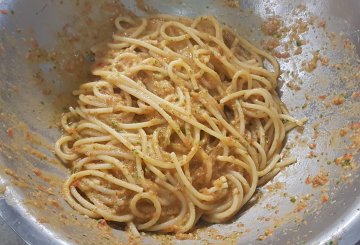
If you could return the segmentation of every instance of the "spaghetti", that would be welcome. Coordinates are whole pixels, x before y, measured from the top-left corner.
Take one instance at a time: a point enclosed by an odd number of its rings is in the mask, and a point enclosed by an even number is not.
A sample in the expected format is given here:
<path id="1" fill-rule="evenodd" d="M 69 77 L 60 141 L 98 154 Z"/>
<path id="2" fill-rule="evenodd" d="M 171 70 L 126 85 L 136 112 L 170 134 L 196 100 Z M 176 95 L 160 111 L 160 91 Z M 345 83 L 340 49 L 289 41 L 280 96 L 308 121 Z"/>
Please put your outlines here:
<path id="1" fill-rule="evenodd" d="M 295 162 L 296 158 L 282 159 L 280 155 L 286 134 L 291 129 L 304 123 L 305 119 L 297 120 L 288 115 L 287 109 L 281 102 L 276 91 L 277 82 L 280 72 L 278 63 L 272 56 L 250 44 L 247 40 L 233 33 L 228 27 L 220 25 L 213 16 L 204 16 L 194 19 L 164 15 L 156 15 L 140 19 L 121 16 L 115 20 L 116 32 L 111 43 L 94 48 L 96 62 L 93 72 L 99 80 L 82 84 L 74 93 L 79 98 L 77 107 L 64 114 L 61 123 L 65 133 L 55 144 L 56 154 L 73 170 L 63 187 L 66 201 L 75 209 L 89 217 L 127 223 L 130 230 L 137 234 L 137 230 L 180 233 L 189 231 L 200 218 L 209 222 L 218 223 L 230 220 L 253 195 L 256 187 L 272 178 L 284 167 Z"/>

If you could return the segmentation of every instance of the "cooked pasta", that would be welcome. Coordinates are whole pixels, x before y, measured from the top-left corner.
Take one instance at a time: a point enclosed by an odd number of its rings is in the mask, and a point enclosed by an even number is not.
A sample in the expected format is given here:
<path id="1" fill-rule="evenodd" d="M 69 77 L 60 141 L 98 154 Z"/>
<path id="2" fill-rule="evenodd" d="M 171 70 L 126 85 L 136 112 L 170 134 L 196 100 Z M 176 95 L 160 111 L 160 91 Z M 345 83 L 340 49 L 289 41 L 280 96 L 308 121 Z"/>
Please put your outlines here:
<path id="1" fill-rule="evenodd" d="M 257 187 L 271 179 L 284 167 L 295 162 L 295 158 L 282 159 L 281 152 L 287 132 L 297 126 L 302 126 L 306 119 L 297 120 L 290 116 L 278 96 L 276 90 L 280 69 L 274 57 L 259 49 L 227 27 L 220 25 L 213 16 L 202 16 L 195 19 L 164 15 L 155 15 L 145 18 L 133 18 L 121 16 L 115 20 L 116 32 L 111 43 L 93 48 L 96 60 L 92 73 L 97 77 L 96 81 L 84 83 L 74 93 L 78 98 L 78 105 L 63 115 L 61 122 L 65 134 L 55 143 L 56 154 L 73 170 L 63 187 L 65 199 L 73 208 L 90 217 L 126 223 L 134 234 L 139 234 L 137 230 L 169 233 L 182 233 L 191 230 L 199 219 L 214 223 L 224 222 L 234 217 L 253 195 Z"/>

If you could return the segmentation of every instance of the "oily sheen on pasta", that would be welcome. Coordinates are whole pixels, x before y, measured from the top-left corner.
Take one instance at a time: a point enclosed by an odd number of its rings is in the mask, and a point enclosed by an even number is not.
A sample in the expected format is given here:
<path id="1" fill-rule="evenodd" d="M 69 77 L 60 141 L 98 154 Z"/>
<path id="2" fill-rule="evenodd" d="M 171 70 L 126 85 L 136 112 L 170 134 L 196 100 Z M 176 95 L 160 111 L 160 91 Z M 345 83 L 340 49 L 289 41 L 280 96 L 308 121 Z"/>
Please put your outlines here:
<path id="1" fill-rule="evenodd" d="M 276 93 L 277 80 L 280 72 L 278 63 L 272 56 L 257 48 L 211 16 L 202 16 L 195 19 L 163 15 L 156 15 L 145 18 L 118 17 L 115 22 L 116 30 L 111 43 L 96 46 L 93 51 L 96 56 L 96 63 L 92 72 L 98 78 L 94 81 L 82 84 L 74 93 L 78 98 L 78 105 L 63 115 L 61 122 L 65 134 L 55 143 L 56 154 L 73 170 L 63 187 L 65 198 L 71 207 L 90 217 L 125 223 L 134 234 L 139 234 L 137 230 L 170 233 L 181 233 L 189 231 L 200 219 L 214 223 L 229 221 L 249 200 L 257 187 L 275 176 L 281 168 L 295 162 L 295 158 L 283 159 L 280 155 L 286 134 L 289 130 L 305 121 L 292 118 Z"/>

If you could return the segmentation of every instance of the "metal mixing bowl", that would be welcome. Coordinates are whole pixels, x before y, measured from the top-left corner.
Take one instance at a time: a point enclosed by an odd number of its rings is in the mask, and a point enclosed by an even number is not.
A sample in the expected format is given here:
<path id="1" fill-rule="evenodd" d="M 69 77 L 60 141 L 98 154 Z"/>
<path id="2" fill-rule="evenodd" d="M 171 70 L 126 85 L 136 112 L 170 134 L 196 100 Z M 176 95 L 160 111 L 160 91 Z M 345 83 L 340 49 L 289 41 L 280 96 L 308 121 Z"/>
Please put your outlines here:
<path id="1" fill-rule="evenodd" d="M 360 240 L 360 186 L 359 169 L 347 170 L 335 164 L 334 159 L 356 149 L 348 149 L 351 144 L 349 137 L 354 129 L 349 129 L 348 136 L 340 137 L 338 130 L 360 120 L 359 98 L 350 96 L 360 88 L 359 73 L 359 61 L 355 49 L 344 49 L 348 37 L 359 51 L 360 1 L 356 0 L 291 1 L 281 0 L 240 0 L 240 8 L 227 6 L 235 1 L 178 0 L 164 1 L 148 0 L 143 6 L 141 1 L 122 0 L 125 7 L 139 15 L 146 14 L 143 10 L 179 15 L 194 16 L 205 14 L 215 15 L 219 20 L 233 27 L 236 32 L 259 45 L 261 40 L 265 38 L 260 30 L 261 23 L 268 17 L 279 16 L 287 23 L 316 16 L 315 23 L 326 20 L 325 28 L 313 26 L 300 37 L 309 42 L 302 46 L 302 54 L 285 59 L 279 59 L 284 72 L 279 86 L 282 101 L 287 105 L 292 115 L 299 118 L 305 116 L 310 119 L 303 129 L 291 132 L 288 138 L 287 151 L 298 158 L 297 163 L 285 169 L 271 182 L 259 190 L 256 198 L 232 221 L 227 224 L 201 224 L 197 232 L 201 240 L 188 240 L 178 241 L 172 236 L 143 235 L 144 243 L 158 243 L 158 239 L 184 244 L 200 244 L 204 241 L 220 243 L 219 237 L 228 238 L 228 242 L 243 244 L 319 244 L 337 240 L 342 244 L 352 244 Z M 108 237 L 99 230 L 97 223 L 77 214 L 62 199 L 58 189 L 62 181 L 70 172 L 53 157 L 52 146 L 61 133 L 57 126 L 64 108 L 75 103 L 71 91 L 87 78 L 87 72 L 91 63 L 90 46 L 111 36 L 108 21 L 114 6 L 110 3 L 102 5 L 105 1 L 91 1 L 92 7 L 86 1 L 36 0 L 29 1 L 3 0 L 0 4 L 0 123 L 0 186 L 7 186 L 3 195 L 0 191 L 0 214 L 13 229 L 29 244 L 106 244 L 116 242 L 126 242 L 126 234 L 118 228 L 114 229 L 114 237 Z M 311 73 L 302 70 L 302 61 L 311 59 L 315 50 L 329 57 L 329 65 L 320 65 Z M 307 176 L 316 176 L 320 170 L 329 174 L 330 181 L 327 186 L 315 188 L 305 183 Z M 330 103 L 333 97 L 340 94 L 346 98 L 344 104 L 337 106 Z M 306 208 L 300 212 L 294 212 L 300 200 L 308 197 Z M 311 156 L 308 143 L 316 143 L 315 157 Z M 272 191 L 274 183 L 285 183 L 285 187 Z M 37 169 L 51 174 L 50 180 L 38 173 Z M 326 192 L 329 196 L 329 201 L 322 203 L 321 195 Z M 294 11 L 302 3 L 306 5 L 306 11 Z M 295 92 L 291 82 L 296 83 L 301 89 Z M 360 158 L 354 153 L 355 166 Z M 264 242 L 259 239 L 264 234 L 268 235 Z M 318 96 L 327 96 L 324 102 Z M 269 229 L 275 228 L 270 235 Z"/>

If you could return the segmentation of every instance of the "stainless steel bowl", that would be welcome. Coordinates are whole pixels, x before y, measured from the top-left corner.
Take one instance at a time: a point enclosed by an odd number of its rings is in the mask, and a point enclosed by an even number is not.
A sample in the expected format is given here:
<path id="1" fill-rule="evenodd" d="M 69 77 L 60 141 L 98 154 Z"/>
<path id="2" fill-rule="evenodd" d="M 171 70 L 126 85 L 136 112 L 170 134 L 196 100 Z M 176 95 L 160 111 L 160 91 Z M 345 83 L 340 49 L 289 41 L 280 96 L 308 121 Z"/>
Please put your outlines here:
<path id="1" fill-rule="evenodd" d="M 230 224 L 202 225 L 196 232 L 199 239 L 177 241 L 175 237 L 147 234 L 142 237 L 145 243 L 157 243 L 159 239 L 181 244 L 200 244 L 205 241 L 219 243 L 225 239 L 228 243 L 251 244 L 319 244 L 337 240 L 341 244 L 353 244 L 360 239 L 360 186 L 359 169 L 348 170 L 334 163 L 334 159 L 350 152 L 354 154 L 355 166 L 360 162 L 356 153 L 359 147 L 358 142 L 353 145 L 350 136 L 356 141 L 359 134 L 353 127 L 344 137 L 339 137 L 339 131 L 360 119 L 360 100 L 355 94 L 360 88 L 359 62 L 356 48 L 352 49 L 347 39 L 351 40 L 359 52 L 360 14 L 360 2 L 356 0 L 299 1 L 273 0 L 244 0 L 239 2 L 240 8 L 235 7 L 234 1 L 179 0 L 165 1 L 138 1 L 122 0 L 123 7 L 139 15 L 145 15 L 148 11 L 190 16 L 205 14 L 215 15 L 218 19 L 234 28 L 238 33 L 258 44 L 265 38 L 260 30 L 261 23 L 268 17 L 280 16 L 288 26 L 301 19 L 315 22 L 300 37 L 308 42 L 302 46 L 302 54 L 279 60 L 284 72 L 279 86 L 283 101 L 295 117 L 308 117 L 309 121 L 302 130 L 295 130 L 289 135 L 286 150 L 298 158 L 298 162 L 282 171 L 273 181 L 259 189 L 256 197 Z M 11 227 L 29 244 L 103 244 L 127 242 L 127 235 L 115 226 L 113 238 L 98 228 L 96 221 L 78 215 L 62 200 L 59 187 L 69 171 L 54 158 L 52 146 L 61 132 L 57 127 L 63 108 L 75 103 L 70 92 L 87 79 L 90 63 L 89 46 L 105 40 L 111 36 L 111 16 L 122 8 L 116 8 L 113 1 L 88 1 L 34 0 L 30 1 L 4 0 L 0 2 L 0 128 L 0 187 L 7 187 L 3 195 L 0 191 L 0 214 Z M 301 62 L 311 60 L 315 50 L 320 50 L 320 54 L 329 58 L 329 64 L 318 62 L 318 67 L 312 72 L 305 72 Z M 313 177 L 321 171 L 329 174 L 330 181 L 327 185 L 315 188 L 305 183 L 308 176 Z M 337 106 L 331 102 L 339 94 L 345 97 L 345 103 Z M 315 142 L 314 158 L 308 146 Z M 329 200 L 323 203 L 322 193 L 329 194 Z M 300 199 L 306 204 L 300 212 L 293 212 L 297 208 L 302 209 Z M 261 241 L 262 235 L 267 235 L 266 241 Z"/>

